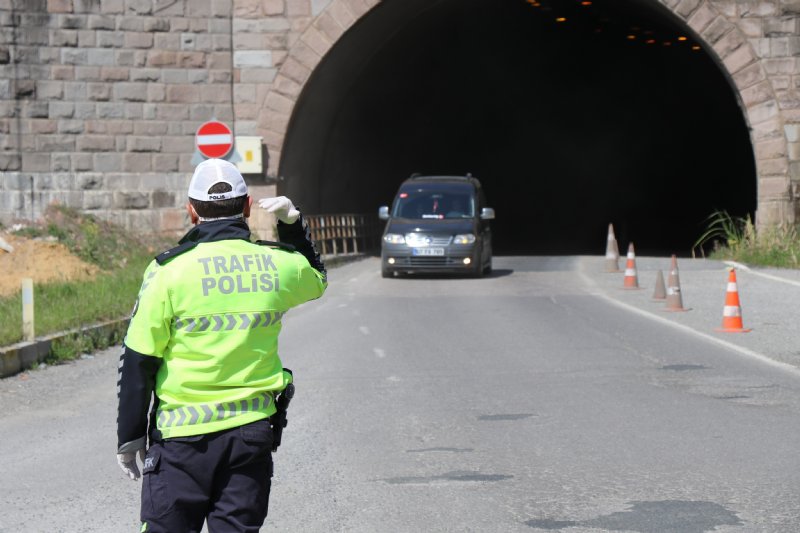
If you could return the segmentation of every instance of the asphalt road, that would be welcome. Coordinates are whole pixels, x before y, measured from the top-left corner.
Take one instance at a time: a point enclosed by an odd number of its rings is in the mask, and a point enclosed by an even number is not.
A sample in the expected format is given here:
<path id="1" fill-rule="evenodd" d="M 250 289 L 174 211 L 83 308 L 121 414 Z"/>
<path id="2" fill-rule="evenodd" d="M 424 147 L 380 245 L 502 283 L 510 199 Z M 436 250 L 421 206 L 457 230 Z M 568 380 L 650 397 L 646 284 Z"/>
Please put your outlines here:
<path id="1" fill-rule="evenodd" d="M 346 532 L 490 531 L 787 532 L 800 530 L 800 427 L 800 375 L 795 364 L 797 336 L 791 323 L 800 286 L 742 274 L 753 334 L 732 337 L 712 332 L 721 318 L 725 279 L 715 288 L 701 288 L 725 274 L 723 264 L 695 260 L 680 271 L 689 313 L 662 313 L 649 300 L 651 286 L 640 291 L 621 291 L 622 276 L 602 273 L 602 258 L 495 258 L 493 276 L 483 279 L 381 279 L 377 260 L 371 259 L 332 269 L 328 294 L 287 314 L 280 348 L 285 365 L 294 369 L 298 387 L 282 447 L 277 454 L 270 513 L 263 531 Z M 115 463 L 115 384 L 118 347 L 70 364 L 0 380 L 0 532 L 138 532 L 139 483 L 126 479 Z M 661 262 L 655 261 L 641 273 L 643 283 Z M 783 304 L 785 316 L 772 308 Z"/>

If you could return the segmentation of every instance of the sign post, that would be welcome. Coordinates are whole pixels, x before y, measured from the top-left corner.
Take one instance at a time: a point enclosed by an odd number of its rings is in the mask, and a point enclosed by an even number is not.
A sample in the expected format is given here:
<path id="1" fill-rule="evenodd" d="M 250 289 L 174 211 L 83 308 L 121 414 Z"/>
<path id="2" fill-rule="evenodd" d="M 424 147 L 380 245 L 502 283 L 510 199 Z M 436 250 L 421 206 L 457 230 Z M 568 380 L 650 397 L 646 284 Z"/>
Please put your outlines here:
<path id="1" fill-rule="evenodd" d="M 22 278 L 22 315 L 23 341 L 32 342 L 35 340 L 34 312 L 34 304 L 33 281 L 31 278 Z"/>

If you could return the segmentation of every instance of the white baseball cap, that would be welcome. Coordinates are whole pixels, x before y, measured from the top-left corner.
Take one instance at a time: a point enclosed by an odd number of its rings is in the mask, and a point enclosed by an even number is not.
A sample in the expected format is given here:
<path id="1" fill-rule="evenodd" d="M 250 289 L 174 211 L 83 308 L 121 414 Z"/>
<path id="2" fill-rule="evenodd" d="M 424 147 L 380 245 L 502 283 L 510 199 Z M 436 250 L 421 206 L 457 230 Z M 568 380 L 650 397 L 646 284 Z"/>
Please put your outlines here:
<path id="1" fill-rule="evenodd" d="M 242 197 L 248 194 L 247 186 L 241 174 L 233 163 L 220 159 L 208 159 L 198 164 L 190 181 L 188 192 L 189 198 L 201 201 L 216 201 Z M 217 183 L 228 183 L 231 187 L 231 191 L 214 193 L 208 193 L 209 189 Z"/>

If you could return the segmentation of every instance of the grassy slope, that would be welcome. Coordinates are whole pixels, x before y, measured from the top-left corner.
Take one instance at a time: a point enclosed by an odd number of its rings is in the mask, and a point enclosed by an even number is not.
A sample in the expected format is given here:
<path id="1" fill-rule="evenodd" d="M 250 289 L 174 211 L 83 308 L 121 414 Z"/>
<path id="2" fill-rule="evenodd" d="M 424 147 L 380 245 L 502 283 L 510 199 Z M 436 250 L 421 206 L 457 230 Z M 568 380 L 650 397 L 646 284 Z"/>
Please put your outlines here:
<path id="1" fill-rule="evenodd" d="M 88 281 L 36 285 L 34 291 L 36 336 L 89 325 L 108 320 L 123 318 L 130 313 L 140 286 L 144 269 L 156 252 L 169 246 L 166 239 L 147 241 L 130 235 L 114 225 L 63 207 L 50 206 L 43 221 L 36 226 L 24 229 L 23 233 L 32 237 L 48 235 L 55 237 L 69 248 L 71 252 L 88 262 L 99 266 L 103 273 Z M 0 299 L 0 347 L 21 341 L 21 295 Z M 77 342 L 74 350 L 84 350 L 96 347 Z"/>

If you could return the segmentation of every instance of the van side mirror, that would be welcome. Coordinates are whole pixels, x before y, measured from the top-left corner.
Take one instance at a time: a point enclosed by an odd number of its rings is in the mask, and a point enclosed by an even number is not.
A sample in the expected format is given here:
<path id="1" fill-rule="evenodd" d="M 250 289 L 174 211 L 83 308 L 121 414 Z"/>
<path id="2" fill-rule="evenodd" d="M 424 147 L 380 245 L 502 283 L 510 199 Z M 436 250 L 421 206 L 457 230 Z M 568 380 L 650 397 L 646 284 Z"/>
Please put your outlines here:
<path id="1" fill-rule="evenodd" d="M 389 215 L 389 207 L 387 206 L 380 206 L 378 212 L 378 216 L 380 220 L 387 220 L 390 218 Z"/>
<path id="2" fill-rule="evenodd" d="M 481 208 L 480 219 L 485 220 L 491 220 L 495 218 L 495 212 L 493 208 L 487 207 Z"/>

